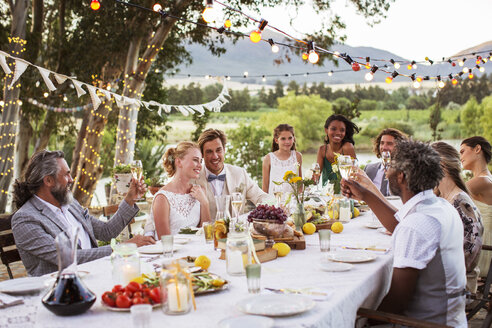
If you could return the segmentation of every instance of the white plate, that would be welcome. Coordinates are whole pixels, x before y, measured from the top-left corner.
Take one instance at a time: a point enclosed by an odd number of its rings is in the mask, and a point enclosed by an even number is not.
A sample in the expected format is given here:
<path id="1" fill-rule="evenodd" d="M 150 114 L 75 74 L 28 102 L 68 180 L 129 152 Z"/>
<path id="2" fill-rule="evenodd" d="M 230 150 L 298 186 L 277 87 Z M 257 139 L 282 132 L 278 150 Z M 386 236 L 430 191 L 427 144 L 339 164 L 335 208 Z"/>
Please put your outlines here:
<path id="1" fill-rule="evenodd" d="M 89 274 L 89 271 L 82 270 L 78 270 L 77 273 L 79 278 L 83 278 Z M 50 277 L 55 278 L 57 278 L 58 272 L 55 272 L 50 274 Z"/>
<path id="2" fill-rule="evenodd" d="M 26 277 L 20 278 L 0 282 L 0 292 L 17 295 L 28 294 L 34 293 L 43 290 L 45 287 L 44 281 L 48 278 L 45 277 Z"/>
<path id="3" fill-rule="evenodd" d="M 311 309 L 315 306 L 315 301 L 309 297 L 301 295 L 289 294 L 277 294 L 273 295 L 259 295 L 241 300 L 236 304 L 236 308 L 241 311 L 248 314 L 270 316 L 288 316 L 302 313 Z"/>
<path id="4" fill-rule="evenodd" d="M 187 237 L 184 237 L 176 235 L 175 237 L 174 235 L 174 243 L 177 244 L 186 244 L 191 241 L 191 238 Z"/>
<path id="5" fill-rule="evenodd" d="M 225 318 L 218 323 L 218 328 L 249 328 L 253 327 L 264 328 L 269 328 L 274 326 L 274 320 L 270 318 L 262 316 L 246 315 L 241 316 Z"/>
<path id="6" fill-rule="evenodd" d="M 163 248 L 162 243 L 158 242 L 156 244 L 150 245 L 142 246 L 138 248 L 139 253 L 144 254 L 162 254 L 163 252 Z M 173 253 L 177 252 L 181 247 L 174 245 L 174 248 Z"/>
<path id="7" fill-rule="evenodd" d="M 353 268 L 353 264 L 347 263 L 338 262 L 326 261 L 321 261 L 319 265 L 320 269 L 324 271 L 333 272 L 338 272 L 347 271 Z"/>
<path id="8" fill-rule="evenodd" d="M 342 252 L 336 252 L 327 254 L 327 258 L 331 261 L 338 262 L 353 263 L 357 263 L 368 262 L 373 260 L 377 257 L 376 255 L 364 252 L 346 251 Z"/>
<path id="9" fill-rule="evenodd" d="M 371 221 L 371 222 L 366 223 L 364 226 L 371 229 L 376 229 L 381 228 L 383 227 L 381 223 L 379 222 L 375 222 Z"/>

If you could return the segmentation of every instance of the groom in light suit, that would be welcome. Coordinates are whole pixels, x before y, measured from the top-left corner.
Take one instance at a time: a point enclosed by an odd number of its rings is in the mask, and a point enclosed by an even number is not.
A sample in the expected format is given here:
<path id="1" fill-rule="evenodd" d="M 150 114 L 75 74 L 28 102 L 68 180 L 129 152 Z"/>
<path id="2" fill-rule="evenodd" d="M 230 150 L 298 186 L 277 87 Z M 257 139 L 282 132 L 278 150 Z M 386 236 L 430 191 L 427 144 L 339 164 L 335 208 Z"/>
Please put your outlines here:
<path id="1" fill-rule="evenodd" d="M 225 195 L 229 195 L 235 192 L 242 192 L 244 202 L 249 200 L 255 205 L 272 197 L 263 191 L 250 177 L 245 169 L 240 167 L 228 164 L 224 164 L 225 147 L 227 139 L 223 131 L 215 129 L 207 129 L 199 137 L 198 142 L 204 161 L 205 167 L 200 173 L 197 183 L 205 188 L 210 208 L 211 217 L 214 221 L 216 214 L 216 207 L 215 196 Z"/>
<path id="2" fill-rule="evenodd" d="M 111 254 L 112 250 L 110 245 L 98 247 L 97 240 L 108 241 L 112 238 L 117 237 L 137 213 L 139 209 L 135 204 L 135 200 L 145 193 L 146 189 L 143 183 L 132 179 L 130 188 L 125 198 L 121 203 L 118 210 L 108 222 L 101 221 L 89 215 L 88 210 L 83 208 L 72 196 L 70 189 L 73 181 L 62 151 L 51 151 L 43 150 L 34 154 L 28 164 L 23 181 L 16 180 L 14 187 L 14 204 L 18 209 L 12 218 L 12 229 L 16 245 L 28 274 L 32 276 L 40 276 L 57 270 L 57 251 L 55 245 L 55 239 L 57 235 L 64 231 L 70 235 L 75 228 L 79 228 L 77 256 L 77 262 L 82 263 L 94 260 Z M 153 238 L 137 235 L 128 241 L 141 246 L 155 243 Z"/>
<path id="3" fill-rule="evenodd" d="M 378 158 L 381 158 L 381 153 L 385 151 L 389 151 L 391 153 L 396 145 L 399 141 L 407 139 L 406 134 L 396 129 L 388 128 L 381 131 L 374 141 L 374 152 Z M 388 181 L 386 177 L 385 170 L 380 160 L 376 163 L 372 163 L 367 165 L 364 170 L 367 175 L 379 189 L 384 196 L 389 196 L 390 192 L 388 186 Z"/>

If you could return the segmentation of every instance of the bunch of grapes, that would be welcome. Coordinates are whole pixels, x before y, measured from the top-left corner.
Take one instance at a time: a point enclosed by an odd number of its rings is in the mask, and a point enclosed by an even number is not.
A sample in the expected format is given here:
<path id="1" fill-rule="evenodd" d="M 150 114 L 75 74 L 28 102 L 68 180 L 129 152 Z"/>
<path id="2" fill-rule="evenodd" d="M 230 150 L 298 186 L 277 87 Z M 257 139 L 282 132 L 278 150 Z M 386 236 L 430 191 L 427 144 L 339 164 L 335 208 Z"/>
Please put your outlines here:
<path id="1" fill-rule="evenodd" d="M 261 221 L 270 220 L 275 221 L 279 223 L 283 223 L 287 220 L 287 216 L 283 210 L 283 209 L 272 206 L 264 205 L 260 205 L 254 209 L 248 216 L 248 221 L 251 222 L 254 220 L 263 220 Z"/>

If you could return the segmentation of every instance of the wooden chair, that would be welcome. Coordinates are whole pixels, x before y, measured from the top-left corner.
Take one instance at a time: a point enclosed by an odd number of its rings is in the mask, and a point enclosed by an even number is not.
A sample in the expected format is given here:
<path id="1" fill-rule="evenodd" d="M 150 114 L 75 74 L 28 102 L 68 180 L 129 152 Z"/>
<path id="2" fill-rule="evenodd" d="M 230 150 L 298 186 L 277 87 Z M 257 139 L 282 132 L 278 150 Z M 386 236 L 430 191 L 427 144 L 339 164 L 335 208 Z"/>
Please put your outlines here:
<path id="1" fill-rule="evenodd" d="M 14 278 L 11 270 L 9 265 L 14 262 L 21 261 L 20 254 L 15 246 L 15 242 L 13 234 L 11 228 L 11 224 L 12 214 L 5 215 L 0 215 L 0 258 L 3 264 L 6 266 L 10 280 Z"/>
<path id="2" fill-rule="evenodd" d="M 119 205 L 117 204 L 112 204 L 114 205 L 110 205 L 103 207 L 103 215 L 109 220 L 111 216 L 117 212 Z M 128 227 L 129 238 L 132 238 L 133 236 L 131 229 L 131 224 L 135 222 L 135 221 L 133 218 L 129 224 L 128 223 L 127 229 Z"/>
<path id="3" fill-rule="evenodd" d="M 448 326 L 411 318 L 401 315 L 380 311 L 364 308 L 359 308 L 357 315 L 370 319 L 386 322 L 392 324 L 401 325 L 409 327 L 424 328 L 446 328 L 450 326 Z"/>
<path id="4" fill-rule="evenodd" d="M 472 319 L 477 312 L 483 308 L 487 310 L 488 313 L 483 323 L 482 328 L 489 327 L 492 323 L 492 298 L 491 294 L 492 274 L 492 257 L 491 260 L 488 272 L 483 286 L 480 286 L 477 294 L 473 295 L 468 295 L 467 298 L 474 300 L 473 307 L 467 311 L 467 320 Z M 482 245 L 482 251 L 492 251 L 492 246 L 488 245 Z"/>

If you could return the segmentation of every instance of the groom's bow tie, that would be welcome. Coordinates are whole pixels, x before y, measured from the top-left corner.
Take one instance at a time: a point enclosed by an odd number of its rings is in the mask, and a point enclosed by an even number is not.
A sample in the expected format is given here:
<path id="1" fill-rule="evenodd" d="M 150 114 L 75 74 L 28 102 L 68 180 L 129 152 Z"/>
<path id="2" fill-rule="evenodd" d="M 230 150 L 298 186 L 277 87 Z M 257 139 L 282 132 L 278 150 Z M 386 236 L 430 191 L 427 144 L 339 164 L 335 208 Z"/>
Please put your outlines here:
<path id="1" fill-rule="evenodd" d="M 210 182 L 217 179 L 221 181 L 225 181 L 226 176 L 225 174 L 217 175 L 219 176 L 212 174 L 210 174 L 207 179 L 208 181 L 209 182 Z"/>

